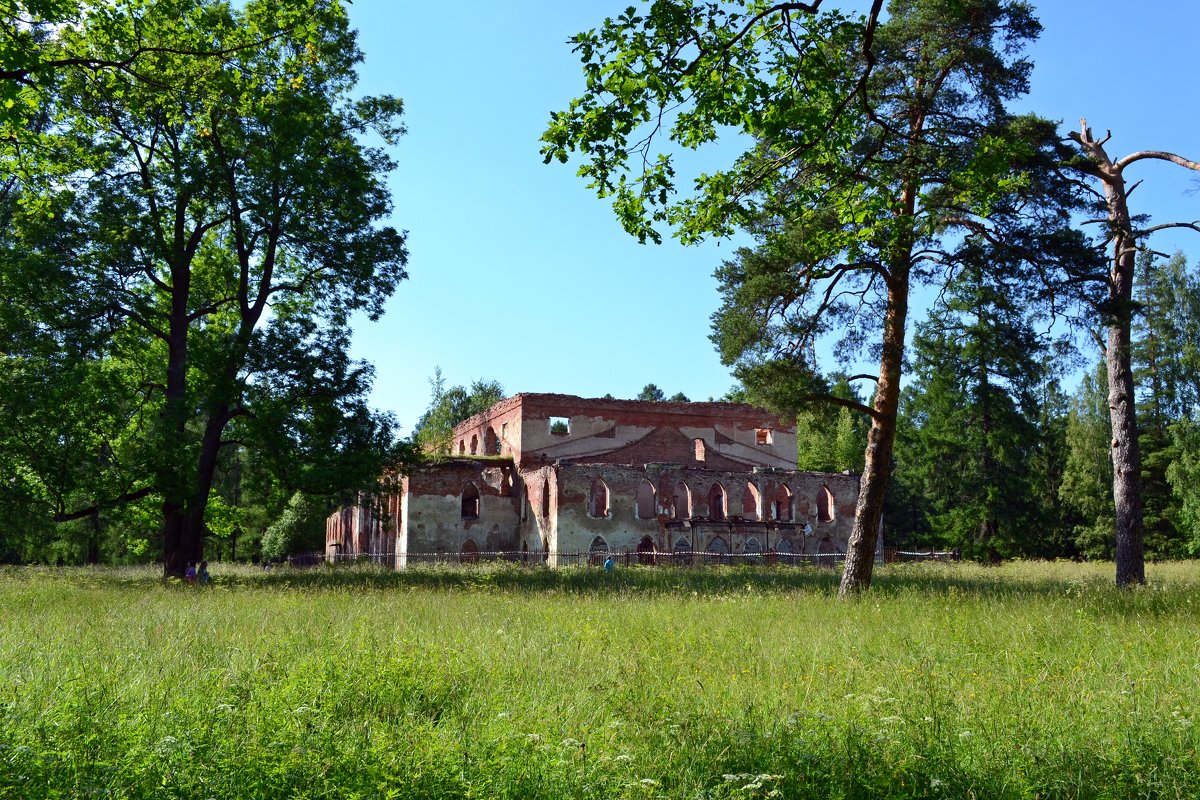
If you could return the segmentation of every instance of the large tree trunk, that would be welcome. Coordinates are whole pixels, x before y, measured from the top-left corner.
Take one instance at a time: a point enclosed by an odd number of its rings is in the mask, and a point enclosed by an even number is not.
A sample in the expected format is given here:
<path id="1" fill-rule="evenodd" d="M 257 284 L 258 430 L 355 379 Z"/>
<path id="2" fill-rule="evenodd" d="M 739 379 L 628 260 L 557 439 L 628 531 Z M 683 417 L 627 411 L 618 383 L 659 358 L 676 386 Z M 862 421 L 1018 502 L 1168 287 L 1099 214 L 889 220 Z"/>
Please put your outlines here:
<path id="1" fill-rule="evenodd" d="M 1115 511 L 1116 545 L 1116 584 L 1122 586 L 1144 583 L 1144 528 L 1140 457 L 1131 355 L 1131 301 L 1134 270 L 1134 254 L 1131 246 L 1115 254 L 1111 288 L 1112 318 L 1109 324 L 1106 357 L 1108 376 L 1108 396 L 1112 433 L 1113 494 Z M 1117 247 L 1121 246 L 1124 237 L 1117 236 Z"/>
<path id="2" fill-rule="evenodd" d="M 1081 119 L 1081 132 L 1070 135 L 1081 147 L 1092 163 L 1092 174 L 1102 182 L 1112 240 L 1113 254 L 1110 268 L 1108 303 L 1105 312 L 1108 324 L 1106 359 L 1108 374 L 1108 397 L 1112 433 L 1113 495 L 1115 509 L 1116 583 L 1122 587 L 1145 582 L 1144 563 L 1144 528 L 1141 483 L 1141 468 L 1131 356 L 1132 291 L 1135 271 L 1137 243 L 1128 207 L 1128 190 L 1122 171 L 1132 156 L 1114 163 L 1103 147 L 1107 139 L 1096 141 L 1085 121 Z"/>
<path id="3" fill-rule="evenodd" d="M 905 329 L 908 306 L 908 270 L 902 267 L 889 278 L 887 311 L 885 315 L 880 373 L 873 408 L 875 412 L 869 433 L 854 524 L 848 544 L 846 560 L 839 590 L 839 597 L 844 598 L 860 594 L 870 587 L 878 535 L 887 487 L 891 474 L 905 340 Z"/>

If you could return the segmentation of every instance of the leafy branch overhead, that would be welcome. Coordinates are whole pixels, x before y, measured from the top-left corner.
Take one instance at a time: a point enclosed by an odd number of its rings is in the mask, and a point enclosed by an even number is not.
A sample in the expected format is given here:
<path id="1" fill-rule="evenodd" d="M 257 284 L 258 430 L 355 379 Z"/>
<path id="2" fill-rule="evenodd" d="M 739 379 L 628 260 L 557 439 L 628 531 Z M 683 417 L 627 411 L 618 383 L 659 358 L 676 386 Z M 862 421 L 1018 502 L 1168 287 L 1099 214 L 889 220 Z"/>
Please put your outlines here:
<path id="1" fill-rule="evenodd" d="M 570 40 L 583 63 L 586 91 L 565 110 L 553 113 L 543 138 L 543 159 L 567 162 L 576 152 L 583 158 L 578 172 L 601 197 L 610 197 L 621 224 L 641 241 L 661 241 L 658 223 L 674 224 L 683 241 L 697 241 L 709 235 L 726 235 L 757 214 L 759 203 L 751 195 L 778 189 L 778 172 L 785 163 L 818 148 L 847 144 L 854 131 L 842 119 L 855 99 L 866 109 L 866 86 L 874 61 L 872 45 L 883 0 L 875 0 L 866 19 L 818 10 L 822 2 L 732 5 L 688 0 L 684 2 L 654 2 L 643 12 L 632 6 L 597 30 L 579 33 Z M 788 142 L 788 146 L 749 151 L 728 168 L 696 179 L 693 194 L 679 199 L 673 154 L 664 151 L 663 137 L 679 148 L 696 149 L 734 131 L 764 142 Z"/>

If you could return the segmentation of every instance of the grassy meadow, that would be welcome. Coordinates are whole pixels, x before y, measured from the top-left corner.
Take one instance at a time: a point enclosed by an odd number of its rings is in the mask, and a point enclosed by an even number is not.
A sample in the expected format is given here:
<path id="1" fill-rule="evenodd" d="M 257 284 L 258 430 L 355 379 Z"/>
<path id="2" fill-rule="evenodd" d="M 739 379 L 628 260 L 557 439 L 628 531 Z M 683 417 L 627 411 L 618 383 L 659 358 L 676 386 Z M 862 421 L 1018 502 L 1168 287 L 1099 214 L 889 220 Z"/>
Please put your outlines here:
<path id="1" fill-rule="evenodd" d="M 568 569 L 415 569 L 397 574 L 362 567 L 264 573 L 215 565 L 213 588 L 165 584 L 150 570 L 0 569 L 0 797 L 273 798 L 311 797 L 384 798 L 1194 798 L 1200 787 L 1200 564 L 1150 565 L 1150 586 L 1125 593 L 1112 588 L 1112 565 L 1024 564 L 985 568 L 968 565 L 902 565 L 881 569 L 869 597 L 845 604 L 834 599 L 837 575 L 820 569 Z"/>

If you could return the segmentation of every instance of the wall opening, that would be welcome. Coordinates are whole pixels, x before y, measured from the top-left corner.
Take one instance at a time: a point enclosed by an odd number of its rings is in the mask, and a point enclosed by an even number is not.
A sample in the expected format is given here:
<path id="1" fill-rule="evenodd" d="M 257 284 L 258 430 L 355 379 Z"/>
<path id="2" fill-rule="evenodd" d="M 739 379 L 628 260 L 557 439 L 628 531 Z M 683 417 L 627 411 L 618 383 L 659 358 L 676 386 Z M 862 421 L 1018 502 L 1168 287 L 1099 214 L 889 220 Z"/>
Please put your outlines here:
<path id="1" fill-rule="evenodd" d="M 566 417 L 561 417 L 551 416 L 549 419 L 549 434 L 557 436 L 567 436 L 570 432 L 570 420 Z"/>
<path id="2" fill-rule="evenodd" d="M 608 545 L 604 538 L 600 536 L 596 536 L 592 541 L 589 547 L 589 563 L 594 564 L 600 564 L 606 559 L 609 551 Z"/>
<path id="3" fill-rule="evenodd" d="M 541 512 L 543 519 L 548 519 L 550 515 L 550 489 L 548 479 L 544 479 L 542 487 Z"/>
<path id="4" fill-rule="evenodd" d="M 762 553 L 762 548 L 757 538 L 751 537 L 745 542 L 744 552 L 749 555 L 757 555 Z"/>
<path id="5" fill-rule="evenodd" d="M 600 478 L 595 478 L 592 483 L 590 489 L 588 512 L 589 516 L 597 518 L 604 518 L 609 516 L 609 492 L 607 486 Z"/>
<path id="6" fill-rule="evenodd" d="M 465 440 L 459 440 L 458 451 L 459 455 L 465 455 Z"/>
<path id="7" fill-rule="evenodd" d="M 742 494 L 742 503 L 741 516 L 746 519 L 757 520 L 760 518 L 758 509 L 759 503 L 759 493 L 757 488 L 752 482 L 747 482 Z"/>
<path id="8" fill-rule="evenodd" d="M 463 544 L 460 551 L 460 560 L 464 563 L 473 563 L 479 560 L 479 549 L 477 544 L 471 539 L 467 539 Z"/>
<path id="9" fill-rule="evenodd" d="M 709 512 L 708 517 L 713 520 L 724 520 L 727 516 L 726 493 L 723 486 L 719 482 L 713 484 L 710 488 L 708 495 Z"/>
<path id="10" fill-rule="evenodd" d="M 470 440 L 470 444 L 469 451 L 471 455 L 476 455 L 478 452 L 478 436 L 473 434 Z"/>
<path id="11" fill-rule="evenodd" d="M 643 479 L 639 484 L 637 489 L 636 496 L 635 512 L 638 519 L 651 519 L 656 517 L 656 495 L 654 487 L 649 480 Z"/>
<path id="12" fill-rule="evenodd" d="M 690 490 L 684 481 L 680 481 L 675 484 L 673 498 L 673 517 L 678 520 L 681 519 L 687 519 L 692 516 L 691 507 L 691 495 Z"/>
<path id="13" fill-rule="evenodd" d="M 654 557 L 655 547 L 653 542 L 649 536 L 644 536 L 639 542 L 637 547 L 638 557 L 638 563 L 642 565 L 654 565 Z"/>
<path id="14" fill-rule="evenodd" d="M 475 519 L 479 517 L 480 513 L 480 493 L 473 483 L 468 482 L 462 491 L 461 500 L 461 517 L 464 519 Z"/>
<path id="15" fill-rule="evenodd" d="M 676 553 L 685 552 L 690 552 L 691 548 L 691 542 L 685 537 L 680 536 L 674 543 L 674 550 Z"/>
<path id="16" fill-rule="evenodd" d="M 707 551 L 710 555 L 710 560 L 714 563 L 722 563 L 726 564 L 731 563 L 729 546 L 723 537 L 717 536 L 712 539 L 708 544 Z"/>
<path id="17" fill-rule="evenodd" d="M 512 496 L 512 480 L 510 472 L 507 470 L 503 470 L 499 490 L 501 496 Z"/>
<path id="18" fill-rule="evenodd" d="M 701 438 L 694 439 L 695 461 L 702 462 L 706 460 L 706 452 L 704 440 Z"/>
<path id="19" fill-rule="evenodd" d="M 793 512 L 792 495 L 789 489 L 786 485 L 780 485 L 777 490 L 775 496 L 775 516 L 778 521 L 785 522 L 793 522 Z"/>
<path id="20" fill-rule="evenodd" d="M 500 440 L 500 454 L 503 454 L 507 446 L 508 437 L 507 432 L 508 422 L 501 423 Z"/>
<path id="21" fill-rule="evenodd" d="M 793 554 L 793 545 L 790 539 L 786 538 L 781 538 L 776 543 L 775 550 L 780 554 Z"/>
<path id="22" fill-rule="evenodd" d="M 492 427 L 488 426 L 485 431 L 484 440 L 484 455 L 500 455 L 500 441 Z"/>
<path id="23" fill-rule="evenodd" d="M 773 440 L 773 433 L 772 429 L 766 428 L 760 428 L 755 430 L 755 440 L 757 445 L 763 446 L 772 444 Z"/>
<path id="24" fill-rule="evenodd" d="M 819 522 L 828 522 L 833 521 L 834 517 L 835 501 L 834 496 L 827 486 L 823 485 L 818 491 L 817 504 L 817 514 Z"/>

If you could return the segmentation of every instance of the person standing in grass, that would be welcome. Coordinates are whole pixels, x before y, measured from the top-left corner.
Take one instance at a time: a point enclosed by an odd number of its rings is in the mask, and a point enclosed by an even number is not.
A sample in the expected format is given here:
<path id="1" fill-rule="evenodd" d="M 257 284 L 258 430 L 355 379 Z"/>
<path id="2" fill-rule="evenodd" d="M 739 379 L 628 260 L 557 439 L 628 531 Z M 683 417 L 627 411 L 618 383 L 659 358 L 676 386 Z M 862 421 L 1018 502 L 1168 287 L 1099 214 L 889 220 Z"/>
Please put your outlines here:
<path id="1" fill-rule="evenodd" d="M 189 561 L 184 576 L 185 581 L 190 584 L 195 584 L 197 579 L 196 565 L 194 561 Z"/>
<path id="2" fill-rule="evenodd" d="M 211 583 L 212 579 L 208 571 L 207 561 L 205 560 L 200 563 L 197 575 L 197 580 L 200 585 L 207 585 Z"/>

